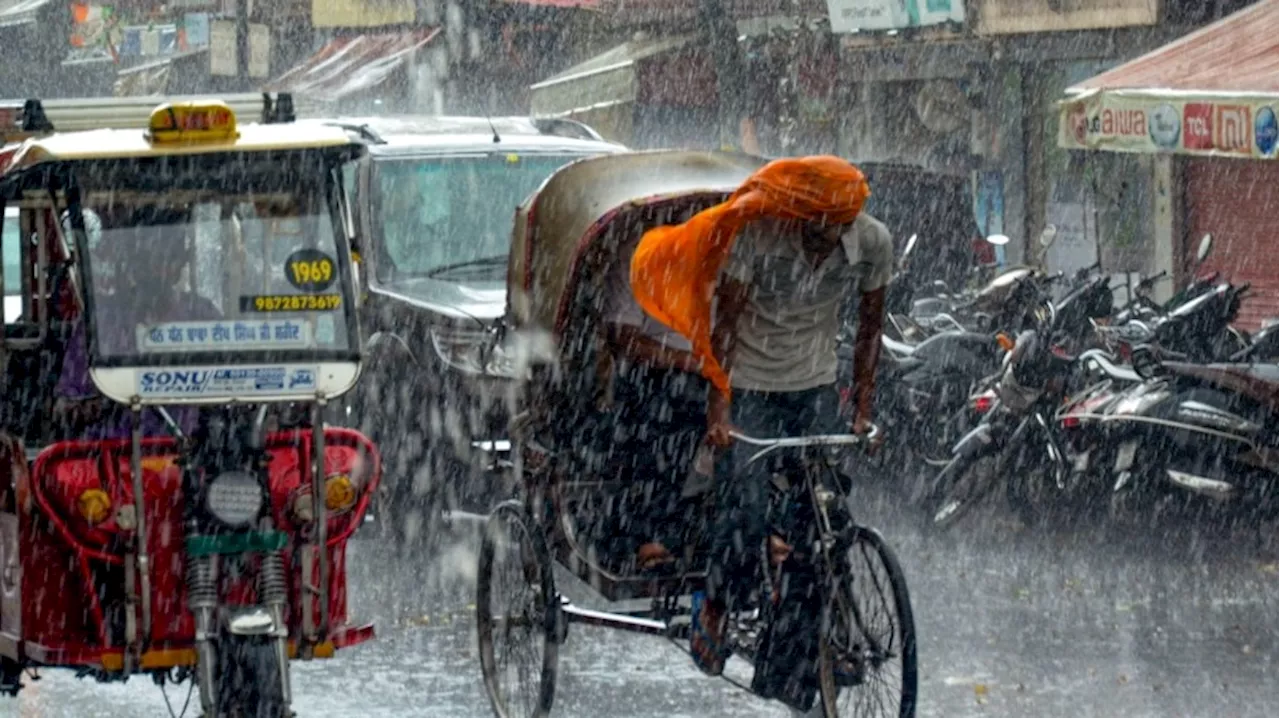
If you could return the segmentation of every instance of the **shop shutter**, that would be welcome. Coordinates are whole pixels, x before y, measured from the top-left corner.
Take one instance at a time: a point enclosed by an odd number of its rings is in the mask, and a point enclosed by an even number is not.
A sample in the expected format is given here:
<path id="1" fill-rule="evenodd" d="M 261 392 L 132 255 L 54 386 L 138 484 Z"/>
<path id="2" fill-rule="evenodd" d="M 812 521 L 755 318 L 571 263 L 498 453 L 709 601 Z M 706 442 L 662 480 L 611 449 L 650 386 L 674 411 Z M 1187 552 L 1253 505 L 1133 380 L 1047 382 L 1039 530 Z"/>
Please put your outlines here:
<path id="1" fill-rule="evenodd" d="M 1184 176 L 1186 223 L 1185 257 L 1192 262 L 1200 239 L 1206 232 L 1214 236 L 1214 250 L 1200 273 L 1217 271 L 1234 284 L 1251 283 L 1252 295 L 1242 307 L 1237 324 L 1247 329 L 1256 329 L 1264 320 L 1280 315 L 1278 293 L 1278 246 L 1280 242 L 1280 172 L 1280 164 L 1274 161 L 1238 159 L 1199 158 L 1186 160 Z"/>

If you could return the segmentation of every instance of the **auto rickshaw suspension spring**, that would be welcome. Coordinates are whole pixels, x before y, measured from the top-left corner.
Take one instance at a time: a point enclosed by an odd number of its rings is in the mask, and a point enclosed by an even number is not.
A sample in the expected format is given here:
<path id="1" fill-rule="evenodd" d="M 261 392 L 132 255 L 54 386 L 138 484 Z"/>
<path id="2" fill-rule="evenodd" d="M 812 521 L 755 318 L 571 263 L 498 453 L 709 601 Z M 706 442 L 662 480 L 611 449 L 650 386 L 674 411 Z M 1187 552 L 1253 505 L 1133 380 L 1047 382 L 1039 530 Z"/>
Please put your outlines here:
<path id="1" fill-rule="evenodd" d="M 187 582 L 188 604 L 192 609 L 201 608 L 214 608 L 217 604 L 217 593 L 214 556 L 203 556 L 201 557 L 189 557 L 187 567 Z"/>
<path id="2" fill-rule="evenodd" d="M 263 554 L 260 569 L 260 598 L 265 605 L 283 604 L 287 596 L 287 586 L 285 578 L 283 556 L 279 551 L 274 551 Z"/>

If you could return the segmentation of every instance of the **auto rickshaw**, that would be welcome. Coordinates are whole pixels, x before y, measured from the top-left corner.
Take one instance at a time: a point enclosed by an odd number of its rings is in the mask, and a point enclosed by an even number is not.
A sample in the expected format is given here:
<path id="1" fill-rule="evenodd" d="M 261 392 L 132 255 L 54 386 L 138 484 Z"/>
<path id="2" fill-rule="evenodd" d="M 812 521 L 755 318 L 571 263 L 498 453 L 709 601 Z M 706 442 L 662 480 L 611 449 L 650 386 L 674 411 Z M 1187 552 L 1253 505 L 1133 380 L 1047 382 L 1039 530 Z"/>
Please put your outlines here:
<path id="1" fill-rule="evenodd" d="M 373 627 L 348 622 L 345 545 L 360 523 L 380 477 L 380 456 L 370 441 L 356 431 L 326 427 L 321 419 L 325 405 L 351 388 L 361 369 L 350 216 L 342 186 L 343 170 L 364 151 L 340 129 L 294 121 L 289 95 L 174 101 L 129 115 L 118 107 L 110 129 L 62 132 L 50 118 L 87 127 L 97 104 L 31 101 L 0 113 L 7 139 L 21 139 L 0 155 L 0 199 L 6 223 L 3 242 L 19 241 L 21 310 L 5 324 L 0 476 L 0 687 L 15 696 L 29 667 L 64 667 L 106 682 L 148 673 L 160 684 L 193 680 L 206 718 L 292 716 L 289 658 L 323 658 L 373 637 Z M 234 107 L 251 108 L 256 101 L 263 120 L 240 125 Z"/>
<path id="2" fill-rule="evenodd" d="M 709 475 L 697 471 L 696 447 L 706 431 L 705 383 L 687 371 L 671 383 L 694 387 L 692 394 L 666 401 L 626 372 L 606 368 L 638 364 L 634 345 L 611 340 L 617 317 L 605 310 L 620 290 L 630 295 L 629 260 L 646 229 L 681 222 L 729 197 L 766 160 L 749 155 L 688 151 L 621 153 L 581 160 L 561 168 L 517 210 L 508 271 L 508 318 L 504 340 L 517 361 L 521 412 L 512 419 L 512 492 L 497 499 L 482 536 L 477 566 L 476 616 L 479 660 L 486 690 L 496 718 L 550 716 L 557 682 L 559 649 L 579 624 L 688 641 L 691 630 L 689 597 L 704 587 L 712 552 L 706 532 L 714 505 Z M 797 592 L 802 581 L 815 581 L 821 620 L 814 668 L 782 687 L 778 668 L 788 639 L 783 636 L 793 604 L 762 599 L 755 612 L 743 611 L 732 620 L 731 651 L 755 663 L 750 692 L 828 718 L 863 716 L 914 717 L 917 679 L 914 619 L 904 574 L 893 552 L 878 532 L 852 519 L 846 480 L 836 475 L 831 450 L 860 445 L 867 436 L 752 437 L 734 434 L 735 440 L 760 447 L 756 460 L 776 462 L 769 521 L 791 544 L 816 547 L 803 565 L 787 563 L 775 573 L 762 562 L 761 585 L 787 585 Z M 653 538 L 646 530 L 660 524 L 679 534 L 675 562 L 651 571 L 635 560 L 637 546 Z M 596 610 L 577 604 L 559 591 L 567 574 L 618 609 Z"/>

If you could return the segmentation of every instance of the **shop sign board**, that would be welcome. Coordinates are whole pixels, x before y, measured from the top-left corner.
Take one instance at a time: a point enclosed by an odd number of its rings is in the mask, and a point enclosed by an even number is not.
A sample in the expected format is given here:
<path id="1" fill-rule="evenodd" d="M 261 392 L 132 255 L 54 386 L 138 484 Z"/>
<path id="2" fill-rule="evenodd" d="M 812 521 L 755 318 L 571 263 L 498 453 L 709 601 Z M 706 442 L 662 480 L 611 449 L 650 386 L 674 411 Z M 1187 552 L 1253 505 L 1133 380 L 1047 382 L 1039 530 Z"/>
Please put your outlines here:
<path id="1" fill-rule="evenodd" d="M 963 23 L 965 19 L 964 0 L 827 0 L 832 33 L 848 33 L 862 31 L 892 30 L 941 24 L 949 22 Z"/>
<path id="2" fill-rule="evenodd" d="M 1059 103 L 1059 146 L 1069 149 L 1088 149 L 1159 154 L 1172 154 L 1267 159 L 1277 157 L 1278 103 L 1276 94 L 1261 93 L 1207 94 L 1173 92 L 1108 90 L 1087 92 Z"/>

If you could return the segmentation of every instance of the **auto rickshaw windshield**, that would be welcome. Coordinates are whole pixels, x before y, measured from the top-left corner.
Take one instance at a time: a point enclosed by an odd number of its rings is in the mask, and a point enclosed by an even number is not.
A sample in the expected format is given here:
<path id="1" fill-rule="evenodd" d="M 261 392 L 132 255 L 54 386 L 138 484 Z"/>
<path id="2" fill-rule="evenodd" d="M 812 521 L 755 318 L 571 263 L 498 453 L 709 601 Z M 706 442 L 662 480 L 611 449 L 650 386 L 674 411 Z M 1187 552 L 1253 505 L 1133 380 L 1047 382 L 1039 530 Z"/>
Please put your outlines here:
<path id="1" fill-rule="evenodd" d="M 86 163 L 75 170 L 86 225 L 99 224 L 102 230 L 88 233 L 83 271 L 91 302 L 95 355 L 101 360 L 133 359 L 144 364 L 157 355 L 225 353 L 239 358 L 249 353 L 278 360 L 283 354 L 345 352 L 353 346 L 352 297 L 344 273 L 350 270 L 339 254 L 348 246 L 335 240 L 343 225 L 335 208 L 334 178 L 326 172 L 303 173 L 300 159 L 267 167 L 248 161 L 235 162 L 238 171 L 209 172 L 181 158 L 167 158 L 159 173 L 169 178 L 165 188 L 155 186 L 154 176 L 130 160 Z"/>

